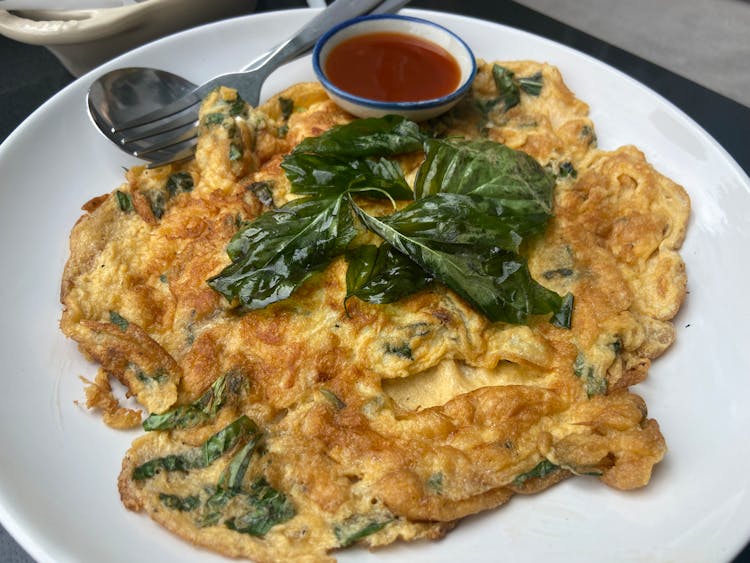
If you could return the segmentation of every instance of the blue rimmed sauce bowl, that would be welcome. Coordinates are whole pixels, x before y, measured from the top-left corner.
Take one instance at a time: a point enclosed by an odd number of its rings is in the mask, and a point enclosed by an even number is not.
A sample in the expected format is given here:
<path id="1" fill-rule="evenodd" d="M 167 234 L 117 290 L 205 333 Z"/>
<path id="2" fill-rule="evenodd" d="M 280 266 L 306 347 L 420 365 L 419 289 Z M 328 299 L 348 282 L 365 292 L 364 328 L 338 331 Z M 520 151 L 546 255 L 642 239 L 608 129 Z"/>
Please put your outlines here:
<path id="1" fill-rule="evenodd" d="M 379 117 L 389 114 L 399 115 L 415 121 L 430 119 L 451 109 L 470 88 L 476 72 L 476 63 L 471 49 L 458 35 L 444 27 L 424 19 L 398 15 L 374 15 L 355 18 L 334 27 L 321 37 L 315 46 L 312 59 L 315 73 L 332 100 L 345 110 L 359 117 Z"/>

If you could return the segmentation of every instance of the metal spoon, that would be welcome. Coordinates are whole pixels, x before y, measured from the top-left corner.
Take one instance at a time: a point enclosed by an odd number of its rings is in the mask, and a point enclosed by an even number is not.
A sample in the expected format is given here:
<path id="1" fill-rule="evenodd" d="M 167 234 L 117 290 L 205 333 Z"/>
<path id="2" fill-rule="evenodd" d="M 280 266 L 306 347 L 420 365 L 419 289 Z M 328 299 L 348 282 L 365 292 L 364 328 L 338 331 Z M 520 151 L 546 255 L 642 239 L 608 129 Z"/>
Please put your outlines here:
<path id="1" fill-rule="evenodd" d="M 122 125 L 178 100 L 195 89 L 196 85 L 182 77 L 164 70 L 141 67 L 130 67 L 109 71 L 95 80 L 90 87 L 87 96 L 87 104 L 89 116 L 102 134 L 126 152 L 132 154 L 133 145 L 127 150 L 111 133 L 120 129 Z M 360 13 L 391 13 L 397 11 L 406 4 L 409 0 L 386 0 L 379 3 L 363 3 Z M 174 155 L 168 150 L 163 155 L 158 152 L 149 155 L 149 160 L 155 162 L 172 159 Z M 255 59 L 250 65 L 262 60 L 272 54 L 275 48 Z M 308 50 L 297 56 L 306 54 Z"/>
<path id="2" fill-rule="evenodd" d="M 100 132 L 125 152 L 131 153 L 114 139 L 111 132 L 118 127 L 118 124 L 125 123 L 138 116 L 144 115 L 183 97 L 191 92 L 196 86 L 191 82 L 178 75 L 166 71 L 150 68 L 133 67 L 114 70 L 98 78 L 90 87 L 87 97 L 88 113 Z M 159 159 L 163 155 L 154 155 Z"/>

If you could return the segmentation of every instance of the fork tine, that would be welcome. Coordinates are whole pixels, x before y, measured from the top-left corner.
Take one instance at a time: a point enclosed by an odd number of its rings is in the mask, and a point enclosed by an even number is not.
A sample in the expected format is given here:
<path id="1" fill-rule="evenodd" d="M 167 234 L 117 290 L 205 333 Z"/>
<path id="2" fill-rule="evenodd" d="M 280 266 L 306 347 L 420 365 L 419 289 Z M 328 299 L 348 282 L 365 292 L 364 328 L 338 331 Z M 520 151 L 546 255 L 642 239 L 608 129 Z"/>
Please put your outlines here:
<path id="1" fill-rule="evenodd" d="M 201 102 L 201 97 L 198 93 L 198 88 L 195 91 L 177 100 L 158 109 L 136 118 L 123 124 L 118 128 L 113 127 L 111 130 L 112 134 L 121 133 L 136 128 L 152 124 L 189 110 Z"/>
<path id="2" fill-rule="evenodd" d="M 170 121 L 152 126 L 135 129 L 131 135 L 120 134 L 119 140 L 122 145 L 126 146 L 148 138 L 158 137 L 162 134 L 175 132 L 188 127 L 196 127 L 198 122 L 196 114 L 191 112 L 183 117 L 177 117 Z"/>
<path id="3" fill-rule="evenodd" d="M 198 135 L 196 127 L 178 137 L 172 137 L 164 142 L 157 144 L 151 144 L 146 148 L 142 150 L 136 149 L 132 151 L 133 155 L 143 159 L 154 160 L 150 155 L 156 153 L 165 151 L 171 153 L 180 152 L 186 146 L 192 146 L 196 144 Z"/>
<path id="4" fill-rule="evenodd" d="M 166 165 L 191 159 L 194 155 L 197 139 L 194 139 L 192 144 L 188 145 L 178 153 L 168 152 L 161 155 L 155 154 L 152 161 L 147 165 L 147 169 L 151 169 Z"/>

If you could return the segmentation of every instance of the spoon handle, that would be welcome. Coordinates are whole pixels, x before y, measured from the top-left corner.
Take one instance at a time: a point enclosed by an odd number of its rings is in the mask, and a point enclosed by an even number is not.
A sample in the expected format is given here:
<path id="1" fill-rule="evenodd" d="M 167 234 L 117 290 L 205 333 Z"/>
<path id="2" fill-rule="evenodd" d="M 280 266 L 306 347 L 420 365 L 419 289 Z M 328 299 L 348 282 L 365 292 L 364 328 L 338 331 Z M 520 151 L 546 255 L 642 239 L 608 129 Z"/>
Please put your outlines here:
<path id="1" fill-rule="evenodd" d="M 312 48 L 318 39 L 333 26 L 347 20 L 376 10 L 383 4 L 397 4 L 399 8 L 409 1 L 407 0 L 350 0 L 336 0 L 310 21 L 291 37 L 268 52 L 251 62 L 243 71 L 258 71 L 262 69 L 268 73 Z"/>
<path id="2" fill-rule="evenodd" d="M 385 0 L 378 6 L 371 11 L 370 14 L 391 14 L 396 12 L 407 4 L 410 0 Z"/>

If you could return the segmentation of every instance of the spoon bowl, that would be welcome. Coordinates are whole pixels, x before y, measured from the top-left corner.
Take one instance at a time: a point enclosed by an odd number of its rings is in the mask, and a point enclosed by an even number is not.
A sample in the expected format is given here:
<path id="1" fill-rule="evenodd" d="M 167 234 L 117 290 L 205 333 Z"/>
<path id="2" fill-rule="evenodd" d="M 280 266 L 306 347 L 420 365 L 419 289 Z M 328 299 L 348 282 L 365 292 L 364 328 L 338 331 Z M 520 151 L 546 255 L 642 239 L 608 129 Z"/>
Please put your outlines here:
<path id="1" fill-rule="evenodd" d="M 102 134 L 110 140 L 113 131 L 118 129 L 120 125 L 157 110 L 190 94 L 197 86 L 183 77 L 163 70 L 141 67 L 128 67 L 108 72 L 92 83 L 87 95 L 87 103 L 89 116 Z M 132 152 L 116 142 L 116 145 L 130 154 Z M 172 155 L 167 154 L 161 155 L 153 155 L 157 160 L 161 157 Z M 148 145 L 144 143 L 139 149 L 144 150 Z"/>

